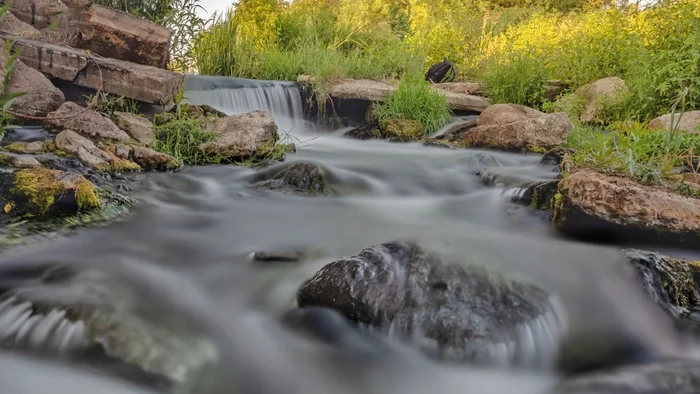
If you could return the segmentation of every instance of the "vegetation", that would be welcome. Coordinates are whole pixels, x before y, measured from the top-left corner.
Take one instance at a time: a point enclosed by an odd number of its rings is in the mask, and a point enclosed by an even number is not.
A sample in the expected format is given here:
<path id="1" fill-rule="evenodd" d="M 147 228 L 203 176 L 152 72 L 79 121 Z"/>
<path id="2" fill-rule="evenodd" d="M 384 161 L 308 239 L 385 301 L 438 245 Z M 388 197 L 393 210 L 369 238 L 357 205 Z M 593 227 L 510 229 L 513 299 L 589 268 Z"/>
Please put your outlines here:
<path id="1" fill-rule="evenodd" d="M 405 74 L 401 80 L 397 89 L 387 101 L 377 107 L 376 112 L 380 124 L 397 119 L 411 120 L 419 122 L 422 127 L 422 134 L 434 133 L 451 119 L 452 114 L 443 95 L 431 89 L 429 83 L 425 81 L 421 75 Z"/>
<path id="2" fill-rule="evenodd" d="M 6 39 L 4 50 L 4 64 L 2 64 L 2 80 L 0 83 L 0 137 L 1 140 L 5 129 L 11 126 L 11 124 L 14 120 L 14 117 L 8 112 L 16 99 L 24 95 L 24 92 L 6 93 L 8 87 L 16 66 L 19 55 L 18 53 L 12 53 L 12 41 Z M 0 8 L 0 20 L 2 20 L 9 7 L 9 3 Z"/>
<path id="3" fill-rule="evenodd" d="M 92 109 L 112 119 L 114 112 L 119 112 L 138 113 L 139 107 L 138 102 L 132 99 L 103 92 L 100 92 L 96 99 L 96 104 Z M 84 95 L 83 98 L 89 103 L 93 102 L 95 95 Z"/>

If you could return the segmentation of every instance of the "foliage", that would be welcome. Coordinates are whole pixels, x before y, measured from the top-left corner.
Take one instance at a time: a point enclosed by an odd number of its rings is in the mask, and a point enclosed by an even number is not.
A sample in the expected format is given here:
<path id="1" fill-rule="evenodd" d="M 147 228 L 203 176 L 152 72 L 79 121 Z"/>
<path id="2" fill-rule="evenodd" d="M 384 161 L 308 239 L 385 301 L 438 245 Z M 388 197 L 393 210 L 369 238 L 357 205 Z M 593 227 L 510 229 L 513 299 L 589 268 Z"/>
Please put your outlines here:
<path id="1" fill-rule="evenodd" d="M 489 97 L 493 103 L 510 103 L 538 107 L 543 100 L 546 89 L 546 73 L 539 62 L 534 58 L 526 54 L 516 53 L 507 58 L 497 60 L 486 68 L 484 79 L 488 87 Z"/>
<path id="2" fill-rule="evenodd" d="M 95 106 L 92 109 L 106 116 L 111 118 L 115 112 L 120 112 L 137 113 L 139 109 L 138 102 L 132 99 L 114 95 L 103 92 L 100 92 L 97 98 Z M 94 98 L 94 95 L 85 95 L 84 98 L 87 102 L 92 102 Z"/>
<path id="3" fill-rule="evenodd" d="M 4 132 L 4 130 L 11 126 L 11 122 L 15 119 L 9 112 L 10 108 L 16 99 L 26 94 L 25 92 L 5 93 L 8 87 L 16 66 L 19 55 L 20 54 L 12 52 L 12 41 L 8 40 L 5 41 L 4 56 L 5 61 L 0 70 L 3 70 L 2 80 L 0 86 L 0 106 L 1 110 L 0 115 L 0 140 Z M 0 20 L 2 19 L 10 4 L 7 4 L 0 8 Z"/>
<path id="4" fill-rule="evenodd" d="M 423 127 L 423 134 L 434 133 L 451 119 L 452 114 L 444 96 L 431 88 L 421 75 L 411 74 L 406 74 L 401 79 L 397 90 L 392 94 L 390 98 L 379 106 L 376 110 L 380 125 L 390 120 L 401 119 L 418 121 Z"/>
<path id="5" fill-rule="evenodd" d="M 176 158 L 181 165 L 192 165 L 215 164 L 222 162 L 222 158 L 215 155 L 208 154 L 201 149 L 201 145 L 215 140 L 215 134 L 204 129 L 199 119 L 186 113 L 178 103 L 174 117 L 154 127 L 155 135 L 155 150 L 168 154 Z"/>
<path id="6" fill-rule="evenodd" d="M 97 4 L 121 10 L 147 19 L 168 29 L 172 34 L 170 50 L 170 68 L 179 71 L 191 71 L 194 65 L 191 45 L 206 27 L 209 21 L 204 19 L 197 14 L 197 10 L 203 10 L 199 0 L 91 0 L 91 4 Z"/>
<path id="7" fill-rule="evenodd" d="M 678 98 L 671 110 L 673 127 L 670 131 L 662 130 L 649 130 L 646 124 L 632 121 L 615 123 L 602 131 L 592 127 L 577 126 L 568 136 L 565 146 L 576 150 L 569 159 L 573 165 L 594 167 L 600 170 L 625 174 L 645 183 L 656 183 L 675 174 L 679 168 L 685 168 L 697 172 L 697 162 L 700 157 L 700 134 L 678 130 L 678 120 L 682 114 L 676 113 L 677 105 L 683 103 L 687 91 L 684 91 Z"/>

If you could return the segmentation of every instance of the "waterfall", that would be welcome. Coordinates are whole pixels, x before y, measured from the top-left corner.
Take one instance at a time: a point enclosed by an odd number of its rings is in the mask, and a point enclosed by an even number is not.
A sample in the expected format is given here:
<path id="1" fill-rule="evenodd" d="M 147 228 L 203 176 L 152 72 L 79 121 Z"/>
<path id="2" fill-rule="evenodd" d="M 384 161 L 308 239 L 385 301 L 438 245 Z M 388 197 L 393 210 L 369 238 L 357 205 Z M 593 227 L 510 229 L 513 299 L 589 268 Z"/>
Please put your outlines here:
<path id="1" fill-rule="evenodd" d="M 304 120 L 302 98 L 299 90 L 295 82 L 256 80 L 238 78 L 214 76 L 187 75 L 185 79 L 186 100 L 191 104 L 200 105 L 206 104 L 229 115 L 239 114 L 257 110 L 268 112 L 274 117 L 281 133 L 300 134 L 313 128 L 313 123 Z"/>

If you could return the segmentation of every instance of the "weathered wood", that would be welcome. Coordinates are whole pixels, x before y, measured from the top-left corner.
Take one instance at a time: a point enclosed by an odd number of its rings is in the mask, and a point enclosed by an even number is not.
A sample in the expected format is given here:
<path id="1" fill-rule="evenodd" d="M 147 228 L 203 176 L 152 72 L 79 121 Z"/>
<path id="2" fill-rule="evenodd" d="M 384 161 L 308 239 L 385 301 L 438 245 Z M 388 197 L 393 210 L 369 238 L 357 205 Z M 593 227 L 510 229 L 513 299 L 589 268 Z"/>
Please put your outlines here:
<path id="1" fill-rule="evenodd" d="M 158 68 L 115 59 L 103 58 L 82 50 L 59 46 L 26 38 L 8 35 L 0 33 L 0 38 L 8 39 L 14 42 L 14 48 L 20 55 L 20 59 L 27 65 L 42 72 L 49 77 L 72 82 L 79 86 L 98 90 L 100 83 L 100 72 L 102 76 L 102 91 L 152 104 L 166 105 L 183 84 L 184 78 L 182 74 Z"/>

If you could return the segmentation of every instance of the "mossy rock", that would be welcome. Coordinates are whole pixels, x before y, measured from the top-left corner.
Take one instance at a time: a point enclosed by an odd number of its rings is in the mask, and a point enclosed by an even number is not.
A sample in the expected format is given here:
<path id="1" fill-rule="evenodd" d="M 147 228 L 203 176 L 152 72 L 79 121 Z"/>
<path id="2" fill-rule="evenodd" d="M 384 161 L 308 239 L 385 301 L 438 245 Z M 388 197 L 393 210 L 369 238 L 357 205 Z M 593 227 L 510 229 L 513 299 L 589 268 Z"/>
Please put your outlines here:
<path id="1" fill-rule="evenodd" d="M 81 175 L 62 171 L 43 168 L 21 169 L 13 173 L 4 173 L 0 185 L 4 186 L 0 199 L 2 203 L 4 212 L 15 216 L 28 217 L 40 216 L 51 214 L 61 215 L 74 213 L 81 210 L 89 210 L 101 207 L 102 203 L 98 192 L 93 184 Z"/>
<path id="2" fill-rule="evenodd" d="M 326 175 L 322 167 L 315 163 L 303 162 L 298 162 L 287 165 L 282 169 L 274 173 L 271 179 L 256 183 L 252 187 L 258 189 L 265 189 L 278 191 L 287 194 L 292 194 L 308 196 L 318 196 L 320 195 L 331 196 L 336 194 L 328 185 Z M 268 174 L 273 174 L 274 168 L 263 170 L 260 176 L 264 177 Z"/>
<path id="3" fill-rule="evenodd" d="M 423 135 L 423 127 L 421 123 L 415 120 L 397 119 L 391 119 L 393 120 L 388 120 L 381 123 L 381 129 L 385 138 L 394 141 L 404 142 L 413 141 L 417 141 L 421 139 Z"/>

